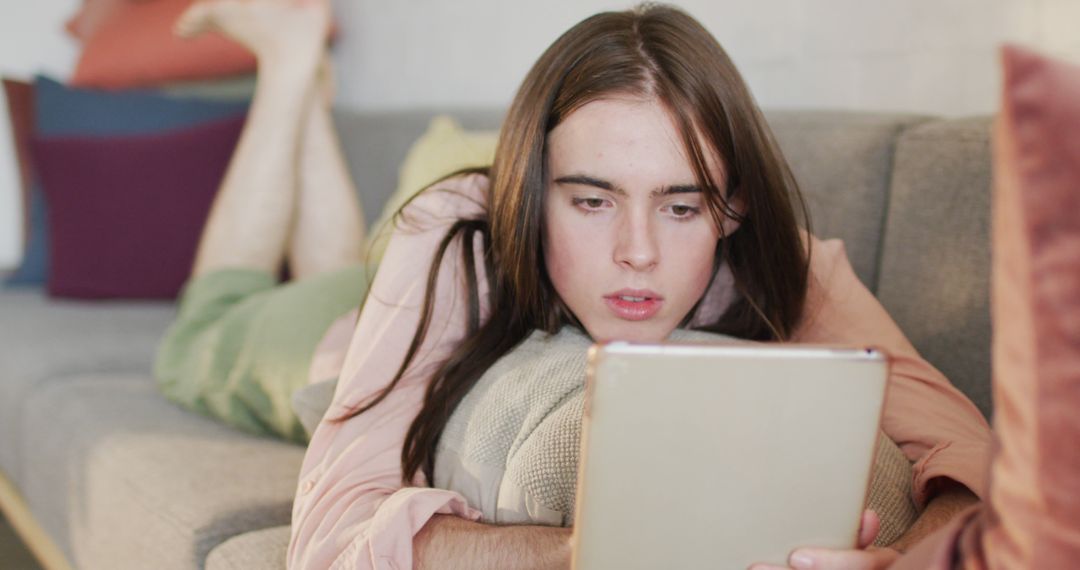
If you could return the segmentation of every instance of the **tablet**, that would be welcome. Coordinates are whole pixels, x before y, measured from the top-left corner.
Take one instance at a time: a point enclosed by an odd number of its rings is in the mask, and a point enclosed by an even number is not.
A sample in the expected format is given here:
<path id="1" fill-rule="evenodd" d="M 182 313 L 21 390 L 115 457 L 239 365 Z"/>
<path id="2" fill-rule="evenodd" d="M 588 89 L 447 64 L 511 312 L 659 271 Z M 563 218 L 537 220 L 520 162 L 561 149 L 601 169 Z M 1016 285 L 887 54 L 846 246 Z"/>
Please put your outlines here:
<path id="1" fill-rule="evenodd" d="M 769 345 L 636 344 L 616 342 L 591 347 L 574 522 L 573 568 L 581 570 L 636 569 L 742 569 L 757 561 L 785 566 L 790 552 L 799 547 L 854 548 L 870 478 L 888 372 L 888 358 L 874 349 Z"/>

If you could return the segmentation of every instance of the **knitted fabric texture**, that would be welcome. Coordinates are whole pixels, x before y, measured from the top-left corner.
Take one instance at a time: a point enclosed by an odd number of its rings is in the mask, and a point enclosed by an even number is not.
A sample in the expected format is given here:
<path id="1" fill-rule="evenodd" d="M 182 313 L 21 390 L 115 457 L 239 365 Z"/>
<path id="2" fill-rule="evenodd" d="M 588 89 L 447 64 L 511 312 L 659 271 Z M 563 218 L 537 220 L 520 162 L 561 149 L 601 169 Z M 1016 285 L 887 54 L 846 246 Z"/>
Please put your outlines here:
<path id="1" fill-rule="evenodd" d="M 483 513 L 485 522 L 508 524 L 540 524 L 568 526 L 573 522 L 584 400 L 587 352 L 592 340 L 572 327 L 566 327 L 553 336 L 538 330 L 488 370 L 458 406 L 446 426 L 436 454 L 435 487 L 456 491 Z M 876 544 L 885 545 L 894 541 L 913 523 L 918 514 L 911 498 L 913 467 L 891 439 L 880 434 L 867 505 L 881 516 L 882 526 Z M 688 342 L 731 342 L 730 337 L 696 331 L 676 330 L 669 340 Z"/>

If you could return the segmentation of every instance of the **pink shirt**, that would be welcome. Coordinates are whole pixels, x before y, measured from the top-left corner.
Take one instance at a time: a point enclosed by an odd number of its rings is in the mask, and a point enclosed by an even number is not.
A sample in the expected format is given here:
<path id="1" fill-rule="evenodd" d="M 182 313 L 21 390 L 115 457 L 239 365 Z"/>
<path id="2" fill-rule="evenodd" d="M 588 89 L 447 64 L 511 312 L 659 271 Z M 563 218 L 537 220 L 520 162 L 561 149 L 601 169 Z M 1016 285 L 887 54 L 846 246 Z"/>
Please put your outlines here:
<path id="1" fill-rule="evenodd" d="M 481 515 L 454 492 L 426 487 L 421 475 L 408 487 L 403 487 L 400 456 L 406 432 L 421 407 L 428 378 L 463 338 L 467 319 L 459 243 L 450 247 L 443 261 L 430 328 L 418 355 L 390 396 L 369 411 L 344 421 L 335 421 L 378 394 L 393 378 L 414 335 L 425 292 L 427 273 L 439 242 L 457 219 L 483 217 L 488 181 L 483 175 L 469 175 L 450 180 L 416 198 L 406 210 L 405 228 L 396 229 L 350 339 L 347 316 L 327 333 L 313 365 L 313 377 L 326 378 L 326 371 L 340 366 L 341 374 L 332 405 L 314 433 L 303 463 L 293 511 L 288 560 L 289 568 L 412 568 L 413 537 L 434 514 L 450 514 L 478 521 Z M 921 503 L 927 499 L 929 481 L 942 476 L 962 483 L 981 496 L 990 449 L 989 427 L 974 405 L 949 384 L 943 375 L 922 359 L 874 297 L 855 276 L 840 241 L 811 238 L 813 246 L 806 318 L 794 335 L 797 342 L 841 344 L 873 344 L 886 350 L 894 359 L 882 428 L 915 463 L 915 500 Z M 719 310 L 726 301 L 729 282 L 719 278 L 703 304 L 702 313 Z M 478 266 L 482 319 L 488 317 L 487 294 L 483 268 Z M 476 243 L 476 259 L 481 259 L 482 244 Z"/>

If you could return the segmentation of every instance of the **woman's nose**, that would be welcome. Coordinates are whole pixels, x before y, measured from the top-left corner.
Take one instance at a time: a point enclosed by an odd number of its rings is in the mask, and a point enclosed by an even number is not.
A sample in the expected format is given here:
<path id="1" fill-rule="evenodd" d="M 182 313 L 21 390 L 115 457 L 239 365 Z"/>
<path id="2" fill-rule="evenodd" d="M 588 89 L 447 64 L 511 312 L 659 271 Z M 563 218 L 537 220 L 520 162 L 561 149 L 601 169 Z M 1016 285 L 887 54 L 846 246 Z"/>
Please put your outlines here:
<path id="1" fill-rule="evenodd" d="M 618 225 L 614 255 L 616 263 L 623 267 L 637 271 L 648 271 L 654 268 L 659 260 L 659 248 L 651 219 L 647 214 L 633 213 L 624 217 Z"/>

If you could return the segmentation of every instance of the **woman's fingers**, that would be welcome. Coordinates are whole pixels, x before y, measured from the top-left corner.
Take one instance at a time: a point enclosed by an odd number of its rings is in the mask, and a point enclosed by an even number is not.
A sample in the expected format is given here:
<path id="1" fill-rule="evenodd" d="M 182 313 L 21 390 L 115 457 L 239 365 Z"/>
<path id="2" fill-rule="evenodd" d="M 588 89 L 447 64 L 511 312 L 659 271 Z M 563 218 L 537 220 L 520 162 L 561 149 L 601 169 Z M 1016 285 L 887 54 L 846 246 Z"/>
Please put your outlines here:
<path id="1" fill-rule="evenodd" d="M 857 549 L 847 550 L 839 550 L 804 548 L 794 551 L 788 559 L 789 566 L 779 566 L 764 564 L 753 564 L 748 570 L 874 570 L 886 568 L 899 557 L 899 553 L 891 549 L 870 547 L 880 531 L 880 518 L 874 511 L 865 510 L 861 518 Z"/>
<path id="2" fill-rule="evenodd" d="M 880 517 L 873 511 L 868 509 L 863 512 L 861 520 L 860 529 L 858 539 L 858 548 L 866 548 L 872 545 L 880 531 Z"/>
<path id="3" fill-rule="evenodd" d="M 797 570 L 874 570 L 885 569 L 895 561 L 901 555 L 897 551 L 886 548 L 872 548 L 864 550 L 801 549 L 794 551 L 789 559 L 790 568 Z"/>

